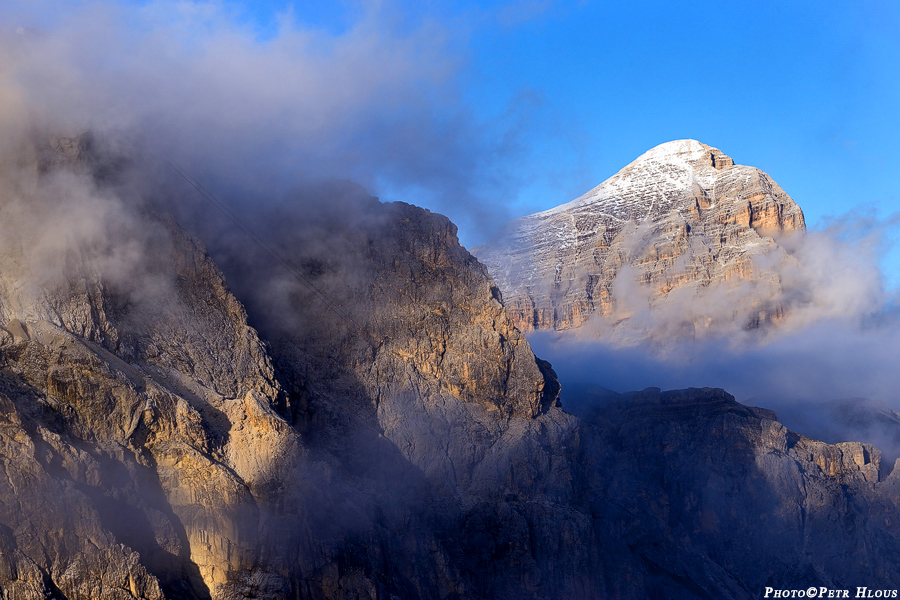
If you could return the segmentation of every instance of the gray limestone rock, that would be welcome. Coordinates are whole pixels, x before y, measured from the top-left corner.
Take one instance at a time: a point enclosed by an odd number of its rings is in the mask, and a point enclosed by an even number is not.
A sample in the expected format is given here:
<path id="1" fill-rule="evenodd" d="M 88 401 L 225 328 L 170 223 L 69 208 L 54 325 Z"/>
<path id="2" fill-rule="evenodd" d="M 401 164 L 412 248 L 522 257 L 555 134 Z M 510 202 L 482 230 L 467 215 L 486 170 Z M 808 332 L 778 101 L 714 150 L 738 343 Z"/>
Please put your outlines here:
<path id="1" fill-rule="evenodd" d="M 721 326 L 753 327 L 782 318 L 789 307 L 778 272 L 778 264 L 794 265 L 794 259 L 778 244 L 777 237 L 806 229 L 802 210 L 768 175 L 755 168 L 737 165 L 720 151 L 693 140 L 680 140 L 656 146 L 591 191 L 566 204 L 509 222 L 490 242 L 472 249 L 497 281 L 516 326 L 522 330 L 587 328 L 591 335 L 627 341 L 652 336 L 696 336 L 718 331 Z"/>

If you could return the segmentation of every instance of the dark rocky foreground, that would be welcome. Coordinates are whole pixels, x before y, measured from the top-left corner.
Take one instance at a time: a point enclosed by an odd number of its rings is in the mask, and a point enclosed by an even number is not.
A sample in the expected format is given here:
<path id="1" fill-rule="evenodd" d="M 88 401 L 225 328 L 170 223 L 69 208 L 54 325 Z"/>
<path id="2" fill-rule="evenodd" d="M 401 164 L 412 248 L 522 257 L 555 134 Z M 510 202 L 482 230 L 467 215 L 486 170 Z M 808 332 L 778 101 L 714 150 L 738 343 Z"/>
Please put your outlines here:
<path id="1" fill-rule="evenodd" d="M 170 219 L 127 208 L 114 224 L 128 235 L 103 235 L 103 240 L 128 240 L 130 252 L 88 236 L 54 250 L 60 258 L 50 273 L 32 236 L 9 234 L 3 241 L 0 269 L 0 595 L 3 599 L 247 598 L 426 599 L 535 598 L 759 598 L 764 586 L 900 587 L 900 472 L 882 468 L 877 448 L 855 443 L 828 445 L 786 430 L 769 411 L 745 407 L 719 389 L 609 395 L 581 420 L 565 412 L 557 400 L 560 387 L 550 366 L 536 358 L 502 306 L 500 294 L 484 267 L 461 247 L 448 219 L 408 205 L 384 205 L 341 186 L 317 192 L 334 201 L 274 208 L 254 220 L 295 271 L 293 276 L 248 240 L 218 236 L 207 251 Z M 94 176 L 75 170 L 76 184 L 108 197 Z M 15 215 L 15 194 L 4 199 L 7 215 Z"/>

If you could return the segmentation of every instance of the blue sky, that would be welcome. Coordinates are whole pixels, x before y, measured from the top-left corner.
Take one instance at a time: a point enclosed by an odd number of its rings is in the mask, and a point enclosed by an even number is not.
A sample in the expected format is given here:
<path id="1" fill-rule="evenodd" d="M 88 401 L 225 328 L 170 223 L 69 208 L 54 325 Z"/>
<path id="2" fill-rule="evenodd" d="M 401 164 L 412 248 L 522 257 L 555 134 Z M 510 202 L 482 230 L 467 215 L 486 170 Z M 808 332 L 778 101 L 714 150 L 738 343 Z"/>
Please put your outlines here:
<path id="1" fill-rule="evenodd" d="M 515 0 L 511 2 L 266 1 L 258 2 L 14 2 L 0 12 L 0 27 L 60 27 L 86 6 L 117 6 L 120 10 L 116 26 L 140 32 L 167 10 L 195 15 L 178 23 L 185 40 L 221 28 L 251 39 L 260 48 L 270 48 L 289 31 L 314 38 L 296 51 L 310 60 L 319 56 L 341 63 L 349 74 L 364 73 L 371 82 L 356 95 L 372 99 L 372 110 L 349 113 L 344 123 L 370 121 L 359 147 L 382 155 L 364 170 L 352 166 L 354 152 L 340 149 L 347 176 L 360 181 L 384 200 L 405 200 L 448 214 L 460 227 L 460 240 L 469 247 L 485 240 L 503 220 L 561 204 L 595 186 L 649 148 L 672 139 L 693 138 L 720 148 L 738 163 L 759 167 L 770 174 L 804 208 L 809 226 L 820 227 L 852 211 L 887 221 L 900 207 L 895 179 L 900 163 L 900 5 L 894 2 L 604 2 L 557 0 Z M 341 49 L 367 47 L 384 50 L 385 57 L 367 64 L 357 53 L 342 63 Z M 379 69 L 395 58 L 409 63 L 381 87 Z M 896 257 L 886 261 L 892 282 L 899 281 Z M 377 94 L 392 89 L 393 105 Z M 416 113 L 404 127 L 404 113 Z"/>
<path id="2" fill-rule="evenodd" d="M 760 167 L 774 177 L 804 209 L 811 226 L 820 226 L 824 219 L 864 208 L 885 219 L 900 208 L 896 181 L 900 157 L 900 6 L 894 2 L 580 2 L 524 0 L 510 3 L 428 2 L 413 8 L 396 5 L 387 8 L 414 27 L 432 19 L 444 26 L 460 62 L 458 76 L 462 100 L 489 132 L 492 123 L 513 121 L 518 163 L 523 167 L 505 196 L 490 201 L 507 203 L 516 215 L 549 208 L 582 194 L 654 145 L 673 139 L 693 138 L 720 148 L 740 163 Z M 293 18 L 301 24 L 341 31 L 370 9 L 355 3 L 293 3 Z M 256 15 L 261 24 L 271 23 L 273 14 L 287 11 L 288 3 L 271 1 Z"/>

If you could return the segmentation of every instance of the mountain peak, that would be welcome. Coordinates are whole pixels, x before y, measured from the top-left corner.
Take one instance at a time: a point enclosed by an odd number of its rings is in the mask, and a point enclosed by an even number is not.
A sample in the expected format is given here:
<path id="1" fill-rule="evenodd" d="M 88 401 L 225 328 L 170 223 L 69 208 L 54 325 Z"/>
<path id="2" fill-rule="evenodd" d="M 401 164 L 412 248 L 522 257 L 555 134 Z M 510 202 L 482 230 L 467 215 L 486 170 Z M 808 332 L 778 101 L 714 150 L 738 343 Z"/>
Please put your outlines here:
<path id="1" fill-rule="evenodd" d="M 650 307 L 651 316 L 634 319 L 634 324 L 663 322 L 659 329 L 689 334 L 739 322 L 743 328 L 781 319 L 784 311 L 779 280 L 759 267 L 786 259 L 773 235 L 806 229 L 802 211 L 772 179 L 759 169 L 734 164 L 733 160 L 718 149 L 691 139 L 670 141 L 650 149 L 607 180 L 571 202 L 509 222 L 493 240 L 471 250 L 486 265 L 500 287 L 520 329 L 573 329 L 590 322 L 608 321 L 618 329 L 634 315 L 642 315 Z M 728 298 L 725 302 L 702 301 L 710 293 Z M 607 331 L 608 327 L 600 323 L 598 330 Z M 772 260 L 755 260 L 766 255 Z M 638 338 L 651 332 L 637 332 Z"/>
<path id="2" fill-rule="evenodd" d="M 632 164 L 638 164 L 648 162 L 683 162 L 688 163 L 695 167 L 710 166 L 720 169 L 734 165 L 733 160 L 719 149 L 692 139 L 680 139 L 658 145 L 638 157 Z"/>

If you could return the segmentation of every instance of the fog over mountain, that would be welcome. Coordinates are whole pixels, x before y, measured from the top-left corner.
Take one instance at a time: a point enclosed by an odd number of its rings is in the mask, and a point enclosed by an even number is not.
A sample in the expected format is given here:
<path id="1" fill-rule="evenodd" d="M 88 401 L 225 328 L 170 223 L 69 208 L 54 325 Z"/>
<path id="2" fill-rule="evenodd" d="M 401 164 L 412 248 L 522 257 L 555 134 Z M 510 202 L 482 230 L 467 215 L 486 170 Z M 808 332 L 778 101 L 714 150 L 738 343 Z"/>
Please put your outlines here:
<path id="1" fill-rule="evenodd" d="M 5 146 L 18 148 L 18 135 L 35 128 L 69 137 L 88 131 L 124 148 L 152 174 L 170 179 L 168 168 L 151 164 L 170 160 L 187 169 L 218 194 L 236 204 L 261 202 L 264 197 L 281 198 L 300 182 L 347 178 L 378 194 L 378 187 L 389 186 L 456 213 L 461 224 L 485 235 L 510 216 L 503 207 L 484 201 L 518 179 L 506 169 L 515 151 L 515 108 L 505 123 L 479 124 L 461 102 L 457 74 L 465 55 L 445 26 L 429 20 L 402 22 L 390 6 L 367 6 L 346 29 L 338 32 L 295 25 L 286 20 L 273 35 L 262 37 L 249 26 L 235 25 L 227 5 L 160 1 L 125 8 L 102 2 L 76 2 L 44 11 L 44 3 L 14 2 L 4 6 L 0 30 L 2 127 Z M 481 135 L 489 128 L 497 128 L 496 136 Z"/>
<path id="2" fill-rule="evenodd" d="M 793 288 L 808 292 L 786 317 L 750 331 L 729 322 L 687 345 L 658 336 L 616 347 L 592 338 L 533 333 L 537 355 L 488 269 L 459 243 L 457 225 L 435 211 L 372 197 L 381 181 L 400 189 L 432 188 L 433 207 L 461 208 L 484 229 L 509 216 L 480 202 L 503 182 L 511 142 L 490 143 L 456 100 L 453 37 L 435 23 L 395 24 L 377 4 L 341 34 L 290 27 L 265 40 L 222 19 L 221 5 L 151 2 L 127 12 L 101 3 L 76 3 L 21 28 L 29 3 L 10 5 L 0 40 L 0 596 L 14 600 L 448 599 L 758 598 L 767 587 L 900 587 L 900 474 L 892 455 L 863 440 L 818 439 L 784 426 L 769 408 L 783 397 L 786 408 L 817 393 L 872 401 L 830 405 L 840 418 L 889 440 L 899 419 L 879 393 L 894 384 L 881 350 L 896 348 L 895 320 L 876 265 L 878 224 L 840 221 L 844 229 L 776 240 Z M 717 375 L 758 407 L 743 405 L 718 385 Z M 789 202 L 773 192 L 782 229 Z M 616 393 L 657 384 L 688 389 Z M 623 243 L 634 252 L 646 249 L 638 238 Z M 844 367 L 868 379 L 856 387 Z M 762 273 L 779 261 L 752 263 Z"/>
<path id="3" fill-rule="evenodd" d="M 863 397 L 898 410 L 900 377 L 892 366 L 900 337 L 895 291 L 886 289 L 881 259 L 896 237 L 897 217 L 879 221 L 862 209 L 835 218 L 821 228 L 806 231 L 799 207 L 761 170 L 738 166 L 719 150 L 690 140 L 667 143 L 652 149 L 598 187 L 568 204 L 510 222 L 488 243 L 473 249 L 494 274 L 519 327 L 536 330 L 528 337 L 540 355 L 550 358 L 566 386 L 563 397 L 570 409 L 589 405 L 592 385 L 622 391 L 654 386 L 666 389 L 700 385 L 725 388 L 743 402 L 775 409 L 787 424 L 832 441 L 878 441 L 891 456 L 900 455 L 893 431 L 865 431 L 828 407 L 837 400 Z"/>
<path id="4" fill-rule="evenodd" d="M 876 253 L 872 249 L 876 232 L 853 233 L 866 225 L 866 215 L 849 215 L 832 228 L 807 234 L 803 211 L 766 173 L 756 168 L 738 165 L 721 151 L 694 140 L 676 140 L 651 149 L 592 190 L 567 204 L 509 222 L 488 242 L 472 249 L 495 275 L 522 330 L 576 330 L 578 337 L 610 340 L 625 344 L 653 338 L 661 342 L 742 335 L 741 331 L 777 324 L 780 330 L 799 327 L 826 318 L 852 318 L 880 311 L 886 299 Z"/>

